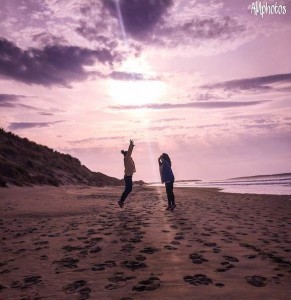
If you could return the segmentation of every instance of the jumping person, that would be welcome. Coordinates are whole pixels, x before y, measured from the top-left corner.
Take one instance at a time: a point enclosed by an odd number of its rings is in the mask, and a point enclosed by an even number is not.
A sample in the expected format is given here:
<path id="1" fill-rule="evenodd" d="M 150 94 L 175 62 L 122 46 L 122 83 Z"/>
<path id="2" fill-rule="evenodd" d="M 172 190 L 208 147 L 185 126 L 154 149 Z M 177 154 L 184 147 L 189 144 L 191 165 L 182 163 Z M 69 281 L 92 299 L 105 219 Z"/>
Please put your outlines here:
<path id="1" fill-rule="evenodd" d="M 128 151 L 126 151 L 122 150 L 121 152 L 124 156 L 124 165 L 125 169 L 124 173 L 125 189 L 119 201 L 117 202 L 121 209 L 124 205 L 125 200 L 126 198 L 132 190 L 132 177 L 134 172 L 136 172 L 135 165 L 133 160 L 132 157 L 131 157 L 134 146 L 135 146 L 133 140 L 130 140 Z"/>
<path id="2" fill-rule="evenodd" d="M 166 209 L 167 210 L 173 210 L 176 206 L 175 201 L 175 197 L 173 191 L 174 179 L 175 181 L 174 175 L 172 171 L 171 165 L 171 161 L 168 154 L 164 153 L 158 158 L 158 160 L 161 178 L 162 183 L 165 183 L 166 190 L 168 201 L 168 205 Z"/>

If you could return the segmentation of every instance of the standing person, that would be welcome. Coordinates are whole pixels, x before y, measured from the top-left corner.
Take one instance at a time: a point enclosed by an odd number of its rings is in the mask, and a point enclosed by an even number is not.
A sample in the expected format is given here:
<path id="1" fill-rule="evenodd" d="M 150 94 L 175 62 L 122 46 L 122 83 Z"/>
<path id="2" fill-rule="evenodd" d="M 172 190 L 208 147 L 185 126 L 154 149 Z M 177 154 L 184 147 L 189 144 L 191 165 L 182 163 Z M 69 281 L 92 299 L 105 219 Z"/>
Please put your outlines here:
<path id="1" fill-rule="evenodd" d="M 132 190 L 132 177 L 134 172 L 136 172 L 135 165 L 133 160 L 132 157 L 131 157 L 134 146 L 135 146 L 133 140 L 130 140 L 128 151 L 126 151 L 122 150 L 121 152 L 124 156 L 124 165 L 125 169 L 124 173 L 125 189 L 118 203 L 121 209 L 124 205 L 124 203 L 126 198 Z"/>
<path id="2" fill-rule="evenodd" d="M 158 160 L 161 178 L 162 183 L 165 183 L 166 190 L 168 201 L 168 205 L 166 209 L 167 210 L 174 210 L 176 206 L 175 203 L 175 197 L 173 191 L 174 179 L 175 181 L 174 175 L 172 171 L 171 165 L 171 161 L 168 154 L 164 153 L 158 158 Z"/>

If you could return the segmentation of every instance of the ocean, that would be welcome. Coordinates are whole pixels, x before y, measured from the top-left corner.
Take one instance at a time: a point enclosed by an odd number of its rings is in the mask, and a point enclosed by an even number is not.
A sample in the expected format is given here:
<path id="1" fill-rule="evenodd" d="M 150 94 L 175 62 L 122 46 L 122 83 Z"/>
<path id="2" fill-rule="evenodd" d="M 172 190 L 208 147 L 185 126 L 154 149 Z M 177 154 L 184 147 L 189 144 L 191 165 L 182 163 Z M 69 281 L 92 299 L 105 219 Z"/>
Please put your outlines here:
<path id="1" fill-rule="evenodd" d="M 221 192 L 239 193 L 260 194 L 288 195 L 291 195 L 291 173 L 286 174 L 268 175 L 235 178 L 233 179 L 220 180 L 202 181 L 179 181 L 175 182 L 175 187 L 197 187 L 218 188 L 222 189 Z"/>

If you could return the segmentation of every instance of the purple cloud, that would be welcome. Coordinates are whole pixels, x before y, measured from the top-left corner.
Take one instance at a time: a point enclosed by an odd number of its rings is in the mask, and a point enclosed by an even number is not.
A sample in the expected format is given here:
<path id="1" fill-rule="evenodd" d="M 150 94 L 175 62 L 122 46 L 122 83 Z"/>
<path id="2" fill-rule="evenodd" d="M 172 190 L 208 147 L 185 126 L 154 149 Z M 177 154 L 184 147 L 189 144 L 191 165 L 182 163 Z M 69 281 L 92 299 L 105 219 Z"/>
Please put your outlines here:
<path id="1" fill-rule="evenodd" d="M 61 36 L 56 36 L 51 34 L 47 32 L 41 32 L 32 35 L 32 39 L 34 42 L 38 42 L 40 45 L 45 46 L 52 45 L 50 46 L 57 45 L 64 45 L 68 43 L 68 42 L 65 37 Z"/>
<path id="2" fill-rule="evenodd" d="M 20 103 L 20 99 L 28 97 L 23 95 L 9 94 L 0 94 L 0 107 L 9 108 L 20 107 L 26 109 L 30 109 L 35 110 L 38 108 L 28 105 L 27 105 Z"/>
<path id="3" fill-rule="evenodd" d="M 278 124 L 249 124 L 251 125 L 244 124 L 243 127 L 249 129 L 265 129 L 270 130 L 275 128 L 279 126 Z"/>
<path id="4" fill-rule="evenodd" d="M 172 23 L 169 17 L 169 22 L 165 22 L 156 28 L 155 34 L 152 38 L 152 43 L 157 45 L 169 47 L 175 47 L 179 45 L 196 45 L 206 40 L 229 40 L 238 37 L 246 30 L 244 25 L 240 24 L 236 19 L 228 16 L 220 17 L 222 16 L 217 16 L 206 18 L 196 17 L 189 19 L 181 20 L 180 23 Z"/>
<path id="5" fill-rule="evenodd" d="M 108 76 L 112 78 L 112 79 L 125 81 L 130 80 L 144 80 L 144 75 L 139 73 L 134 73 L 122 72 L 114 71 Z"/>
<path id="6" fill-rule="evenodd" d="M 52 125 L 59 123 L 64 121 L 59 120 L 61 121 L 45 122 L 12 122 L 8 127 L 9 130 L 16 130 L 20 129 L 35 128 L 48 127 Z"/>
<path id="7" fill-rule="evenodd" d="M 155 27 L 161 20 L 163 16 L 171 6 L 173 2 L 172 0 L 150 0 L 152 1 L 144 0 L 135 1 L 129 0 L 122 0 L 118 1 L 110 0 L 103 0 L 104 5 L 115 18 L 119 20 L 119 15 L 121 15 L 125 31 L 137 40 L 141 40 L 149 36 L 153 32 Z"/>
<path id="8" fill-rule="evenodd" d="M 243 101 L 231 102 L 227 101 L 207 102 L 194 102 L 174 104 L 170 103 L 152 103 L 141 105 L 122 105 L 110 106 L 108 107 L 114 110 L 124 110 L 147 109 L 169 109 L 190 108 L 215 109 L 222 108 L 241 107 L 248 106 L 252 106 L 268 102 L 268 100 L 265 100 L 261 101 Z"/>
<path id="9" fill-rule="evenodd" d="M 210 93 L 200 93 L 196 95 L 195 98 L 196 101 L 204 101 L 213 100 L 217 100 L 221 99 L 221 96 L 214 95 Z"/>
<path id="10" fill-rule="evenodd" d="M 143 80 L 156 80 L 159 78 L 157 77 L 152 77 L 145 75 L 141 73 L 133 73 L 135 72 L 130 73 L 128 72 L 114 71 L 108 76 L 111 78 L 117 80 L 126 81 L 130 81 L 130 80 L 134 81 Z"/>
<path id="11" fill-rule="evenodd" d="M 287 83 L 285 82 L 291 83 L 291 73 L 286 73 L 288 74 L 278 74 L 266 76 L 249 78 L 234 80 L 226 81 L 218 83 L 203 85 L 202 88 L 209 89 L 213 89 L 236 90 L 250 90 L 250 91 L 254 90 L 254 91 L 258 90 L 262 91 L 263 90 L 269 90 L 273 89 L 272 84 L 281 83 Z"/>
<path id="12" fill-rule="evenodd" d="M 222 47 L 224 49 L 233 45 L 237 46 L 245 41 L 246 35 L 250 40 L 255 34 L 248 32 L 247 27 L 243 21 L 231 15 L 231 12 L 227 11 L 221 14 L 219 6 L 212 3 L 201 3 L 197 4 L 189 3 L 178 4 L 171 0 L 101 0 L 103 1 L 91 3 L 82 3 L 81 12 L 81 17 L 79 23 L 76 27 L 76 32 L 89 41 L 96 43 L 110 49 L 118 49 L 126 43 L 126 54 L 139 55 L 144 48 L 153 46 L 158 47 L 174 48 L 185 45 L 197 48 L 199 46 L 207 45 L 209 41 L 215 42 L 210 47 L 218 46 L 210 51 L 217 51 Z"/>
<path id="13" fill-rule="evenodd" d="M 42 49 L 31 48 L 27 50 L 23 50 L 11 42 L 5 39 L 0 39 L 0 74 L 5 77 L 9 78 L 29 84 L 37 84 L 46 86 L 57 85 L 68 86 L 69 83 L 73 81 L 79 81 L 87 79 L 92 73 L 85 70 L 83 66 L 90 66 L 94 64 L 96 60 L 104 64 L 112 64 L 114 60 L 119 60 L 120 58 L 117 54 L 113 53 L 106 49 L 94 50 L 72 46 L 48 46 Z"/>
<path id="14" fill-rule="evenodd" d="M 110 136 L 112 137 L 107 137 L 91 138 L 87 138 L 79 140 L 68 141 L 68 143 L 73 144 L 80 144 L 90 142 L 100 141 L 109 140 L 121 140 L 125 137 L 121 136 Z"/>
<path id="15" fill-rule="evenodd" d="M 184 118 L 167 118 L 163 119 L 159 119 L 151 121 L 153 123 L 159 122 L 157 123 L 165 122 L 169 122 L 178 121 L 187 120 Z"/>
<path id="16" fill-rule="evenodd" d="M 17 103 L 19 100 L 19 98 L 23 97 L 22 95 L 8 94 L 0 94 L 0 107 L 14 107 Z"/>
<path id="17" fill-rule="evenodd" d="M 53 116 L 54 114 L 53 113 L 45 112 L 39 112 L 40 115 L 47 116 Z"/>

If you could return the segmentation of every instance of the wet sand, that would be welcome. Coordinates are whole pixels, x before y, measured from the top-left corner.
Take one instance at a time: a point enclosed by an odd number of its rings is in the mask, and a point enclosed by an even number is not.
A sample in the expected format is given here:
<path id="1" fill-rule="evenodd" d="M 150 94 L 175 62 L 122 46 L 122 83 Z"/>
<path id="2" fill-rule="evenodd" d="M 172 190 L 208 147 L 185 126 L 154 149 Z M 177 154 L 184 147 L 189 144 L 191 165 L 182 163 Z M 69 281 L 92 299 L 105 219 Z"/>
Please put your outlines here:
<path id="1" fill-rule="evenodd" d="M 0 299 L 167 299 L 291 299 L 291 196 L 246 195 L 221 193 L 213 189 L 175 188 L 177 207 L 174 211 L 165 211 L 166 199 L 164 188 L 135 187 L 124 208 L 120 209 L 117 204 L 122 187 L 93 188 L 73 187 L 45 187 L 23 188 L 0 189 L 0 227 L 1 233 L 0 264 Z"/>

